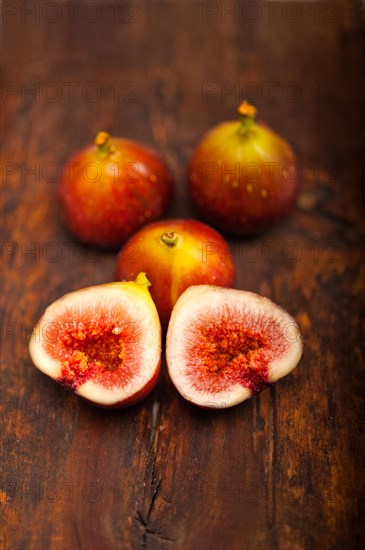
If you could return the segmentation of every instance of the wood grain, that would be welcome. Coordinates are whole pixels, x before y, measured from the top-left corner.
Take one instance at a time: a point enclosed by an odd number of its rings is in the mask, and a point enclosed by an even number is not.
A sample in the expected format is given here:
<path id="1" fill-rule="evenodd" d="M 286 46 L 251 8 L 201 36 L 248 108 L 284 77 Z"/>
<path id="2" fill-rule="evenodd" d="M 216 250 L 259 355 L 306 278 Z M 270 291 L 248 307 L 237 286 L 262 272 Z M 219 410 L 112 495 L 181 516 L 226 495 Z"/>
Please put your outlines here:
<path id="1" fill-rule="evenodd" d="M 361 245 L 364 235 L 363 208 L 363 78 L 360 70 L 364 44 L 360 2 L 295 3 L 291 13 L 280 3 L 271 16 L 266 2 L 256 4 L 259 16 L 244 10 L 248 3 L 140 2 L 99 2 L 99 13 L 77 4 L 72 18 L 60 2 L 60 17 L 51 9 L 36 16 L 23 11 L 20 2 L 8 3 L 3 24 L 3 221 L 2 380 L 3 471 L 1 497 L 3 524 L 1 546 L 4 550 L 196 549 L 249 550 L 355 549 L 361 547 L 364 479 L 362 459 L 364 451 L 363 406 L 364 378 L 362 304 L 365 277 Z M 195 216 L 186 190 L 186 163 L 199 138 L 213 123 L 233 117 L 236 105 L 243 95 L 254 98 L 260 116 L 294 145 L 303 165 L 303 191 L 293 216 L 258 239 L 230 240 L 237 267 L 237 286 L 267 295 L 292 313 L 302 327 L 305 352 L 299 367 L 289 376 L 246 403 L 229 410 L 201 411 L 181 399 L 171 384 L 165 370 L 155 392 L 141 404 L 122 411 L 103 411 L 79 401 L 33 368 L 27 350 L 30 331 L 47 304 L 67 291 L 113 279 L 115 255 L 78 245 L 62 225 L 55 196 L 57 170 L 76 149 L 89 142 L 100 128 L 148 143 L 163 151 L 175 175 L 176 192 L 169 216 Z M 238 4 L 238 14 L 227 13 Z"/>

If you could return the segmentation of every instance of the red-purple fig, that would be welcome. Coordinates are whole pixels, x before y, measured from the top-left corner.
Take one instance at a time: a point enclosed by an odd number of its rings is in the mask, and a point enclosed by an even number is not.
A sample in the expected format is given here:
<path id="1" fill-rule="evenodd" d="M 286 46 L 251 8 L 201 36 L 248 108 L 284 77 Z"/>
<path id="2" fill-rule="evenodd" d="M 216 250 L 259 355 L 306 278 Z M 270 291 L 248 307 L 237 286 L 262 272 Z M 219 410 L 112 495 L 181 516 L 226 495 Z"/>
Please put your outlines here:
<path id="1" fill-rule="evenodd" d="M 191 285 L 206 284 L 228 287 L 233 285 L 235 273 L 234 263 L 227 243 L 220 234 L 207 225 L 192 219 L 172 219 L 160 221 L 147 225 L 134 235 L 130 239 L 120 251 L 117 263 L 116 276 L 117 280 L 132 280 L 141 271 L 145 272 L 151 283 L 151 295 L 156 305 L 163 327 L 167 326 L 173 306 L 182 292 Z"/>
<path id="2" fill-rule="evenodd" d="M 117 137 L 111 137 L 107 132 L 99 132 L 94 144 L 83 149 L 74 155 L 65 166 L 59 184 L 59 195 L 64 218 L 71 232 L 82 242 L 103 247 L 117 248 L 136 231 L 146 224 L 161 217 L 169 204 L 172 194 L 173 184 L 170 172 L 162 158 L 157 152 L 137 142 Z"/>
<path id="3" fill-rule="evenodd" d="M 238 109 L 239 120 L 224 122 L 215 127 L 206 134 L 196 148 L 189 164 L 188 176 L 192 198 L 198 210 L 206 220 L 221 231 L 239 235 L 255 234 L 261 232 L 271 224 L 289 214 L 295 203 L 299 191 L 301 170 L 297 159 L 291 147 L 285 140 L 266 125 L 255 121 L 256 109 L 244 101 Z"/>

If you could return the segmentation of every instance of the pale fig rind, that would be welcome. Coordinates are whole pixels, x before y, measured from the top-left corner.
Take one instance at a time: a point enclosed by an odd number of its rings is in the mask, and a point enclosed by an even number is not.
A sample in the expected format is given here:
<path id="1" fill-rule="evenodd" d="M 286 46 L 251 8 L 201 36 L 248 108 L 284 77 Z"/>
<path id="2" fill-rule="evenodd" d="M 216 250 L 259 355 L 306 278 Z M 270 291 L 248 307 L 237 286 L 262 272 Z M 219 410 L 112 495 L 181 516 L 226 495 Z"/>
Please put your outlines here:
<path id="1" fill-rule="evenodd" d="M 106 407 L 121 407 L 133 404 L 142 399 L 153 389 L 159 377 L 161 358 L 161 327 L 157 311 L 147 289 L 147 283 L 137 281 L 124 283 L 112 283 L 90 287 L 69 293 L 54 302 L 48 307 L 35 327 L 30 340 L 29 351 L 33 362 L 39 370 L 74 391 L 78 395 L 95 404 Z M 95 344 L 92 350 L 97 360 L 98 346 L 103 345 L 104 339 L 100 335 L 105 333 L 105 345 L 104 356 L 97 365 L 101 364 L 101 370 L 94 366 L 95 375 L 88 376 L 89 363 L 87 349 L 84 361 L 85 376 L 77 382 L 72 377 L 72 369 L 67 382 L 64 372 L 67 367 L 66 358 L 70 359 L 70 350 L 65 343 L 65 335 L 76 333 L 76 341 L 71 341 L 73 353 L 79 353 L 77 347 L 80 343 L 80 356 L 82 357 L 83 341 L 89 341 L 88 350 Z M 108 370 L 108 341 L 120 352 L 113 369 Z M 81 332 L 78 336 L 78 326 Z"/>
<path id="2" fill-rule="evenodd" d="M 260 390 L 290 373 L 297 365 L 302 355 L 302 338 L 296 321 L 282 308 L 268 299 L 251 292 L 233 289 L 228 289 L 207 285 L 199 285 L 188 288 L 179 298 L 173 310 L 167 333 L 166 346 L 166 356 L 169 375 L 176 388 L 183 397 L 194 404 L 207 408 L 226 408 L 234 406 L 251 397 Z"/>

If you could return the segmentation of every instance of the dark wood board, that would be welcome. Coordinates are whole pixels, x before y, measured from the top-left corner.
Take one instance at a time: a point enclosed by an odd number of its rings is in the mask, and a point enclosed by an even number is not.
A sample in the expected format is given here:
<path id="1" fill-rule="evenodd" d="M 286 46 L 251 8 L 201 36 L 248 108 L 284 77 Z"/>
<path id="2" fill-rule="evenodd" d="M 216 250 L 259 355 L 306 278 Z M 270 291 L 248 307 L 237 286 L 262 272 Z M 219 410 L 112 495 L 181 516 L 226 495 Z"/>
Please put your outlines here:
<path id="1" fill-rule="evenodd" d="M 275 9 L 266 2 L 75 2 L 73 8 L 60 2 L 4 2 L 3 19 L 2 135 L 3 167 L 2 425 L 3 469 L 1 493 L 2 521 L 1 548 L 8 550 L 109 550 L 150 549 L 283 550 L 359 548 L 363 535 L 360 519 L 364 516 L 363 341 L 361 309 L 364 292 L 363 236 L 363 79 L 361 70 L 364 42 L 361 2 L 277 3 Z M 244 96 L 254 101 L 261 117 L 293 144 L 303 166 L 303 188 L 298 205 L 290 218 L 257 239 L 229 239 L 236 256 L 237 287 L 260 293 L 282 305 L 296 318 L 304 334 L 304 356 L 294 373 L 240 406 L 228 410 L 206 411 L 195 408 L 178 395 L 164 372 L 155 391 L 139 405 L 120 411 L 105 411 L 89 406 L 51 381 L 33 367 L 27 351 L 30 331 L 48 303 L 70 290 L 114 279 L 115 254 L 77 245 L 62 224 L 56 199 L 57 168 L 77 149 L 91 141 L 99 129 L 145 142 L 164 152 L 176 179 L 176 194 L 167 216 L 195 216 L 186 190 L 186 165 L 195 145 L 206 130 L 219 121 L 234 118 L 236 105 Z"/>

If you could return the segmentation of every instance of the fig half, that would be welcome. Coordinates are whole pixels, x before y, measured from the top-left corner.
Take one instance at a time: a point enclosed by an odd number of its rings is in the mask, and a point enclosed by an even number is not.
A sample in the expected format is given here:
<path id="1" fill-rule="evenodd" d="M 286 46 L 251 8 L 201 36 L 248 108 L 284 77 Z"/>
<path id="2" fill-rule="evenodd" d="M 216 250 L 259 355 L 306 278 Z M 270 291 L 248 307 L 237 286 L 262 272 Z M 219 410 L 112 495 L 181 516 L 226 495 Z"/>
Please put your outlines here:
<path id="1" fill-rule="evenodd" d="M 53 302 L 47 309 L 34 329 L 29 346 L 30 356 L 38 369 L 78 395 L 98 405 L 108 407 L 121 407 L 133 404 L 144 398 L 154 387 L 158 379 L 161 361 L 161 327 L 157 311 L 148 290 L 149 282 L 144 273 L 140 273 L 134 282 L 124 282 L 99 285 L 72 292 Z"/>
<path id="2" fill-rule="evenodd" d="M 208 408 L 227 408 L 244 401 L 290 372 L 297 366 L 302 354 L 302 338 L 296 321 L 283 309 L 268 299 L 251 292 L 206 285 L 199 285 L 188 288 L 180 297 L 173 310 L 168 328 L 166 346 L 166 358 L 170 377 L 176 388 L 185 399 L 197 405 Z"/>

